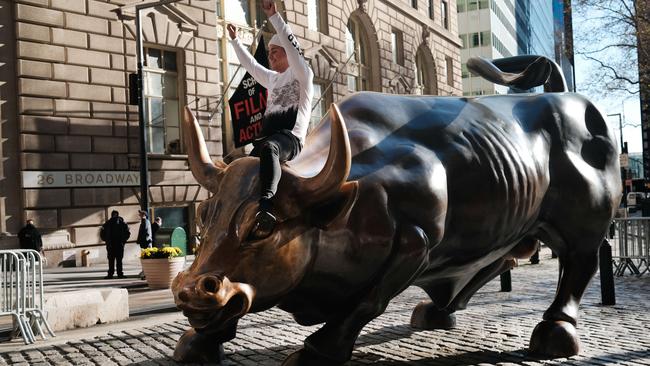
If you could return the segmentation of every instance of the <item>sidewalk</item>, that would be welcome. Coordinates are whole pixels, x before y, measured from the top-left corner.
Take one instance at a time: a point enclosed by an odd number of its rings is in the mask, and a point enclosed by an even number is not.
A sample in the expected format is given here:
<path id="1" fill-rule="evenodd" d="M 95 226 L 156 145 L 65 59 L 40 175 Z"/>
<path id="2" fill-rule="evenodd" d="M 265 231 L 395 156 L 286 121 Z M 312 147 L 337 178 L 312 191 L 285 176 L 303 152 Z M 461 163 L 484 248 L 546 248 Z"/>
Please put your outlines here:
<path id="1" fill-rule="evenodd" d="M 600 289 L 598 277 L 594 278 L 582 302 L 577 330 L 581 343 L 580 355 L 568 359 L 542 360 L 529 356 L 526 351 L 531 333 L 552 301 L 556 286 L 558 262 L 546 251 L 542 251 L 540 265 L 530 265 L 524 260 L 512 273 L 512 293 L 499 292 L 499 278 L 495 279 L 477 293 L 466 309 L 457 313 L 458 326 L 452 330 L 418 331 L 408 326 L 413 307 L 427 297 L 421 289 L 410 287 L 391 302 L 385 313 L 366 326 L 357 341 L 351 361 L 346 366 L 376 365 L 393 366 L 428 365 L 452 366 L 459 365 L 503 366 L 524 365 L 650 365 L 650 276 L 615 277 L 617 306 L 600 306 Z M 63 332 L 56 337 L 27 346 L 16 340 L 9 343 L 0 343 L 0 366 L 55 365 L 176 365 L 171 356 L 178 339 L 189 326 L 179 311 L 162 314 L 136 316 L 125 322 Z M 285 357 L 301 347 L 305 338 L 319 328 L 298 326 L 287 312 L 274 308 L 263 312 L 245 315 L 240 321 L 236 338 L 224 345 L 228 365 L 280 365 Z"/>
<path id="2" fill-rule="evenodd" d="M 173 296 L 170 289 L 150 290 L 145 280 L 141 280 L 139 276 L 141 269 L 140 264 L 125 264 L 123 268 L 126 278 L 122 279 L 103 279 L 107 274 L 107 264 L 98 264 L 87 267 L 70 267 L 48 268 L 44 269 L 44 291 L 46 298 L 48 294 L 88 289 L 109 288 L 120 288 L 127 289 L 129 296 L 129 316 L 170 312 L 177 311 L 173 300 Z M 12 324 L 11 318 L 6 316 L 0 319 L 0 339 L 8 337 Z M 186 268 L 192 263 L 194 256 L 187 256 Z"/>
<path id="3" fill-rule="evenodd" d="M 44 285 L 45 293 L 52 293 L 87 289 L 108 288 L 124 288 L 128 290 L 129 296 L 129 312 L 131 316 L 139 314 L 175 309 L 170 289 L 150 290 L 147 286 L 146 281 L 140 279 L 139 275 L 141 268 L 139 264 L 124 264 L 124 271 L 126 278 L 103 279 L 107 274 L 107 265 L 95 265 L 88 267 L 53 268 L 44 270 Z M 186 267 L 193 262 L 193 256 L 187 258 Z"/>

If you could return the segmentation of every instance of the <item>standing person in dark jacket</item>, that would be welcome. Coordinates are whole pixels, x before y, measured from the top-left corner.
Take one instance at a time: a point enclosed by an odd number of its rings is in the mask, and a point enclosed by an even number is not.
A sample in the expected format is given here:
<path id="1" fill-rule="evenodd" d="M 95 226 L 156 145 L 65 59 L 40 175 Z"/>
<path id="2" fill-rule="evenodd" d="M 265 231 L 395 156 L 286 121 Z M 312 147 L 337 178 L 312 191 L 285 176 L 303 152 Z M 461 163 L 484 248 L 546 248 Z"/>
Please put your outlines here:
<path id="1" fill-rule="evenodd" d="M 157 216 L 151 226 L 152 230 L 152 238 L 153 246 L 160 247 L 161 247 L 161 245 L 157 245 L 156 238 L 157 231 L 159 230 L 162 224 L 162 218 Z"/>
<path id="2" fill-rule="evenodd" d="M 139 244 L 142 249 L 151 248 L 153 243 L 152 236 L 152 229 L 151 224 L 145 211 L 140 210 L 139 213 L 141 220 L 137 239 L 137 243 Z"/>
<path id="3" fill-rule="evenodd" d="M 125 278 L 123 271 L 122 261 L 124 253 L 124 247 L 126 242 L 130 236 L 130 232 L 128 226 L 120 216 L 118 211 L 115 210 L 111 212 L 111 217 L 102 227 L 100 233 L 100 238 L 106 242 L 107 255 L 109 264 L 108 274 L 104 279 L 112 279 L 115 269 L 115 261 L 117 264 L 117 272 L 118 278 Z"/>
<path id="4" fill-rule="evenodd" d="M 152 229 L 150 221 L 149 221 L 147 212 L 140 210 L 138 212 L 141 218 L 141 222 L 139 227 L 138 236 L 136 241 L 142 249 L 151 248 L 153 243 L 152 238 Z M 139 275 L 140 279 L 145 279 L 144 271 L 141 271 Z"/>
<path id="5" fill-rule="evenodd" d="M 32 219 L 28 219 L 25 226 L 18 232 L 19 244 L 21 249 L 29 249 L 38 251 L 42 256 L 43 252 L 42 245 L 43 247 L 41 235 L 38 229 L 36 228 Z"/>

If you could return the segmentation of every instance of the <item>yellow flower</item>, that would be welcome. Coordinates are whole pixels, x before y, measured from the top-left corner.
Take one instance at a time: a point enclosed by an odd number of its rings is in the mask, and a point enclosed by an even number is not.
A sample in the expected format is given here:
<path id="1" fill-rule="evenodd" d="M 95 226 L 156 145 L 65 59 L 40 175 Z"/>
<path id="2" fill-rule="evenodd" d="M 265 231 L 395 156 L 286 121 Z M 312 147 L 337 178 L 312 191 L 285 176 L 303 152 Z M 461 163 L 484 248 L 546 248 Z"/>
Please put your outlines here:
<path id="1" fill-rule="evenodd" d="M 153 247 L 151 248 L 142 249 L 140 254 L 140 258 L 144 259 L 163 258 L 172 258 L 180 256 L 182 254 L 182 250 L 178 247 L 163 246 L 162 248 Z"/>

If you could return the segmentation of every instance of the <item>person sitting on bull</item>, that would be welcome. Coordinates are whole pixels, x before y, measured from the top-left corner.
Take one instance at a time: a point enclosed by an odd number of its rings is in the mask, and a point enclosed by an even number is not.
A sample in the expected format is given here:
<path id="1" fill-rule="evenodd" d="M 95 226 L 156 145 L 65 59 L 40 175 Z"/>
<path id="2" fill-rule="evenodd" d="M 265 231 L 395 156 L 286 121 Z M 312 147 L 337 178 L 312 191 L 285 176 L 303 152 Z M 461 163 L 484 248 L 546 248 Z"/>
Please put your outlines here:
<path id="1" fill-rule="evenodd" d="M 262 123 L 262 136 L 254 141 L 250 156 L 260 157 L 260 168 L 259 172 L 261 191 L 258 211 L 256 215 L 256 222 L 251 233 L 252 239 L 261 239 L 271 234 L 276 224 L 276 218 L 273 213 L 273 200 L 281 175 L 281 163 L 294 159 L 302 150 L 310 119 L 313 94 L 313 72 L 304 58 L 296 38 L 277 11 L 274 1 L 263 0 L 262 8 L 277 32 L 269 42 L 268 58 L 271 70 L 259 64 L 241 43 L 237 37 L 237 28 L 230 23 L 227 27 L 233 48 L 241 64 L 255 80 L 268 90 L 267 106 Z"/>

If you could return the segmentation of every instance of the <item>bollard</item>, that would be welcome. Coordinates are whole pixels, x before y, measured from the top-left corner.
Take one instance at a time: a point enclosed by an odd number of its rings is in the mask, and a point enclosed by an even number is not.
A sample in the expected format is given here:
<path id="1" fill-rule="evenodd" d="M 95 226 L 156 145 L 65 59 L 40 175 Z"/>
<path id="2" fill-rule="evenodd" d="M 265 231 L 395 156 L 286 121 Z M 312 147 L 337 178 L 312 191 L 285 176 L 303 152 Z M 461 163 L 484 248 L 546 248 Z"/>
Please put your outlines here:
<path id="1" fill-rule="evenodd" d="M 540 260 L 540 255 L 539 257 L 540 252 L 540 248 L 538 246 L 538 248 L 534 254 L 530 257 L 530 263 L 534 265 L 535 264 L 539 264 Z"/>
<path id="2" fill-rule="evenodd" d="M 89 257 L 90 251 L 88 250 L 82 250 L 81 253 L 81 263 L 82 267 L 87 267 L 90 265 L 88 255 Z"/>
<path id="3" fill-rule="evenodd" d="M 601 293 L 601 300 L 603 305 L 616 305 L 615 296 L 615 290 L 612 263 L 612 249 L 607 239 L 604 239 L 599 250 L 599 258 Z"/>
<path id="4" fill-rule="evenodd" d="M 512 291 L 511 278 L 511 270 L 508 270 L 500 275 L 501 292 L 510 292 Z"/>

